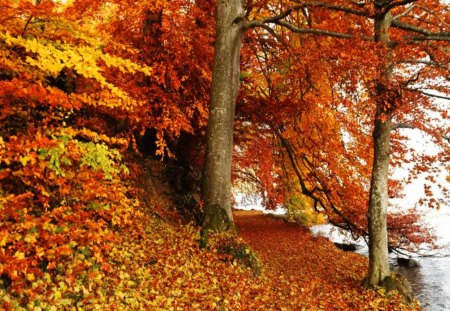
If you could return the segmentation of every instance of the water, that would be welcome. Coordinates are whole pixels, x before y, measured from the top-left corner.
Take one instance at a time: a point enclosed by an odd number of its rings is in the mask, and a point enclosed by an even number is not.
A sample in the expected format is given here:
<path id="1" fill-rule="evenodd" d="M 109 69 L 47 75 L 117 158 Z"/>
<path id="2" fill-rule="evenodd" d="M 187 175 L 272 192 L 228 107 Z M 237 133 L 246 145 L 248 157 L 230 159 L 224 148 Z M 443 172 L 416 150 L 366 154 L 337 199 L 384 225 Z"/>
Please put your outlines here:
<path id="1" fill-rule="evenodd" d="M 399 267 L 396 261 L 397 255 L 391 254 L 390 260 L 392 271 L 399 272 L 403 274 L 410 282 L 415 296 L 420 302 L 425 311 L 450 311 L 450 211 L 450 207 L 439 211 L 435 210 L 427 210 L 423 221 L 435 230 L 438 237 L 438 244 L 444 248 L 439 253 L 448 257 L 414 257 L 413 259 L 419 262 L 419 267 L 411 268 Z M 351 238 L 340 233 L 330 225 L 324 225 L 311 228 L 312 234 L 322 235 L 328 237 L 334 242 L 356 243 L 362 247 L 356 251 L 366 256 L 369 253 L 364 241 L 353 241 Z M 245 209 L 255 209 L 264 210 L 260 205 L 260 201 L 256 200 L 247 204 L 242 204 L 240 208 Z M 285 210 L 280 209 L 275 212 L 281 214 L 285 213 Z M 420 191 L 409 191 L 413 194 Z"/>
<path id="2" fill-rule="evenodd" d="M 405 276 L 410 282 L 415 296 L 420 302 L 425 311 L 437 311 L 450 310 L 450 257 L 444 257 L 439 258 L 435 257 L 423 257 L 421 258 L 414 258 L 414 260 L 418 261 L 420 266 L 416 268 L 408 268 L 396 266 L 396 262 L 391 261 L 391 266 L 393 271 L 399 272 Z"/>
<path id="3" fill-rule="evenodd" d="M 419 267 L 409 268 L 398 266 L 396 254 L 390 254 L 390 262 L 392 271 L 398 272 L 405 276 L 411 284 L 415 296 L 420 302 L 425 311 L 443 311 L 450 310 L 450 257 L 412 257 L 419 263 Z M 312 234 L 322 235 L 328 237 L 334 242 L 356 243 L 361 246 L 356 252 L 367 256 L 368 250 L 363 241 L 354 241 L 349 237 L 340 233 L 330 225 L 323 225 L 311 228 Z M 442 249 L 439 254 L 449 255 L 450 249 Z M 440 241 L 450 239 L 450 235 L 441 236 Z"/>

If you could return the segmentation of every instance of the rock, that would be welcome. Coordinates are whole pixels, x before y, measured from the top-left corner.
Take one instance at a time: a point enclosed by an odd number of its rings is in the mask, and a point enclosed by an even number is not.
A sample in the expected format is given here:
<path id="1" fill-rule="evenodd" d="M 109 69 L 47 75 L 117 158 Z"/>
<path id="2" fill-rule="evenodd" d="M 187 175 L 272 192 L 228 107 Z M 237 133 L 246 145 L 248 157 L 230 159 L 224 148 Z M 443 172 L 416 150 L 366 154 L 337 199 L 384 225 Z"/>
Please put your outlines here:
<path id="1" fill-rule="evenodd" d="M 340 243 L 334 242 L 334 245 L 338 248 L 344 251 L 356 251 L 357 249 L 357 245 L 352 243 Z"/>
<path id="2" fill-rule="evenodd" d="M 387 277 L 382 281 L 381 286 L 385 288 L 388 292 L 392 290 L 395 290 L 399 292 L 405 299 L 407 303 L 412 303 L 413 301 L 412 289 L 410 284 L 408 280 L 400 274 L 396 273 L 391 273 L 391 275 Z"/>
<path id="3" fill-rule="evenodd" d="M 397 262 L 399 266 L 401 266 L 411 268 L 418 267 L 419 265 L 419 263 L 415 260 L 411 258 L 407 258 L 397 257 Z"/>

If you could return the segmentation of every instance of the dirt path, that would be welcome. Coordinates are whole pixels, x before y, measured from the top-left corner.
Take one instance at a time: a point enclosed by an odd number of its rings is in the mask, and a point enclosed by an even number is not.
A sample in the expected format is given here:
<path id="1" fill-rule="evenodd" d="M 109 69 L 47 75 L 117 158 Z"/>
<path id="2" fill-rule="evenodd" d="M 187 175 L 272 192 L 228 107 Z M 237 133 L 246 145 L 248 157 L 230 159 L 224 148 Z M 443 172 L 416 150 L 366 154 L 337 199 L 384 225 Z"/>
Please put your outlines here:
<path id="1" fill-rule="evenodd" d="M 270 310 L 408 310 L 414 309 L 399 306 L 397 298 L 391 299 L 386 299 L 379 293 L 375 291 L 365 291 L 361 285 L 367 270 L 367 259 L 359 255 L 339 250 L 326 238 L 312 236 L 308 229 L 293 224 L 270 218 L 260 213 L 239 211 L 235 215 L 235 221 L 238 229 L 238 233 L 252 248 L 260 254 L 264 267 L 264 274 L 270 281 L 270 290 L 273 296 L 279 298 L 270 303 Z M 267 308 L 267 302 L 264 303 Z"/>

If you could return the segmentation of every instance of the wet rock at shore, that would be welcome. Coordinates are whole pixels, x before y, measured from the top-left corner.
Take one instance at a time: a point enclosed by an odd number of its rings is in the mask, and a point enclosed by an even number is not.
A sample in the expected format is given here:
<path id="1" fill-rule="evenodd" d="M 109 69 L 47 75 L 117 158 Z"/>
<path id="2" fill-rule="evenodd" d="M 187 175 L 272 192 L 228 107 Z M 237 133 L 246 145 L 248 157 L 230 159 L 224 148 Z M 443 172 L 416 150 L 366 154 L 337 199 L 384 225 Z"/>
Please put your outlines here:
<path id="1" fill-rule="evenodd" d="M 356 251 L 358 247 L 359 246 L 353 243 L 342 243 L 334 242 L 334 245 L 338 248 L 344 251 Z"/>
<path id="2" fill-rule="evenodd" d="M 397 257 L 397 263 L 399 266 L 411 268 L 418 267 L 419 265 L 419 263 L 415 260 L 411 258 L 409 258 Z"/>

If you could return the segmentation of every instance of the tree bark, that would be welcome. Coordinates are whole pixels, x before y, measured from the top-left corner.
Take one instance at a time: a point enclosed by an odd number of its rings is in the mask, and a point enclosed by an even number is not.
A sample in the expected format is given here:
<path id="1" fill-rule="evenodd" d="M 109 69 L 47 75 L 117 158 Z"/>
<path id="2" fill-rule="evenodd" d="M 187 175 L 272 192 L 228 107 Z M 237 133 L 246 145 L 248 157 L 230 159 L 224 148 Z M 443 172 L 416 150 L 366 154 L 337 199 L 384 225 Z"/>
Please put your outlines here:
<path id="1" fill-rule="evenodd" d="M 368 218 L 369 226 L 369 272 L 366 286 L 371 287 L 381 285 L 384 279 L 390 276 L 388 253 L 387 220 L 388 192 L 388 180 L 390 153 L 390 139 L 392 123 L 392 108 L 393 104 L 388 101 L 393 100 L 386 95 L 389 81 L 392 76 L 392 54 L 389 48 L 389 30 L 392 20 L 392 16 L 390 12 L 377 14 L 375 20 L 375 41 L 382 42 L 388 50 L 384 60 L 384 67 L 377 86 L 376 105 L 377 105 L 373 131 L 374 155 L 369 202 Z M 383 12 L 383 7 L 375 7 L 378 11 Z"/>
<path id="2" fill-rule="evenodd" d="M 204 204 L 203 208 L 204 214 L 202 225 L 205 230 L 223 231 L 233 226 L 233 219 L 230 200 L 231 192 L 231 179 L 233 144 L 233 136 L 235 109 L 235 105 L 239 87 L 240 63 L 240 52 L 243 34 L 244 9 L 242 0 L 219 0 L 217 5 L 216 30 L 216 36 L 211 95 L 206 147 L 206 158 L 204 174 L 203 195 Z"/>

